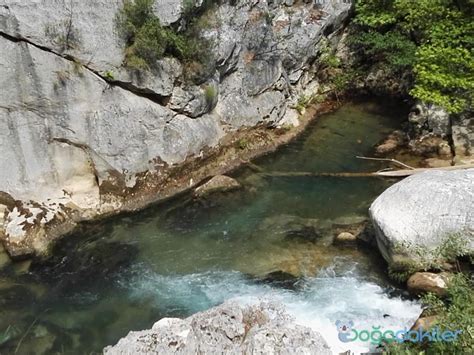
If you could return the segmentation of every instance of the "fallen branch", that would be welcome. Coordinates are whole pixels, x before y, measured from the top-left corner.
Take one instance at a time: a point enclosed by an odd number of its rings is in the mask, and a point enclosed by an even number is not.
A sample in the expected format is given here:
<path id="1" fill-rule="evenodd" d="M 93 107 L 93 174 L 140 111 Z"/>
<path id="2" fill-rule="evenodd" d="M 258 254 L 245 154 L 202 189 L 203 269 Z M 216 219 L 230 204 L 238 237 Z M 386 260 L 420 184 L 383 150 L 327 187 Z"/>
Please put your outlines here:
<path id="1" fill-rule="evenodd" d="M 375 177 L 400 178 L 409 176 L 423 172 L 427 171 L 440 170 L 444 171 L 468 169 L 470 168 L 474 168 L 474 164 L 468 164 L 464 165 L 452 166 L 447 167 L 431 168 L 415 168 L 390 171 L 368 172 L 359 172 L 351 173 L 347 172 L 335 173 L 324 173 L 302 172 L 271 172 L 261 173 L 262 176 L 267 177 Z"/>
<path id="2" fill-rule="evenodd" d="M 377 176 L 378 173 L 366 172 L 368 173 L 350 173 L 346 172 L 336 173 L 323 173 L 301 172 L 282 172 L 277 171 L 273 172 L 259 173 L 264 177 L 372 177 Z"/>
<path id="3" fill-rule="evenodd" d="M 381 158 L 377 158 L 360 156 L 356 156 L 357 159 L 369 160 L 380 161 L 385 161 L 393 163 L 393 164 L 401 166 L 403 168 L 414 170 L 415 168 L 408 165 L 395 159 Z"/>
<path id="4" fill-rule="evenodd" d="M 255 164 L 248 160 L 245 160 L 241 159 L 242 163 L 243 163 L 250 169 L 255 172 L 260 173 L 264 171 L 264 169 Z"/>
<path id="5" fill-rule="evenodd" d="M 407 169 L 384 172 L 376 173 L 380 176 L 395 177 L 404 177 L 408 176 L 427 171 L 439 170 L 444 171 L 461 170 L 465 169 L 474 168 L 474 164 L 466 164 L 464 165 L 450 166 L 446 167 L 428 168 L 421 168 Z"/>

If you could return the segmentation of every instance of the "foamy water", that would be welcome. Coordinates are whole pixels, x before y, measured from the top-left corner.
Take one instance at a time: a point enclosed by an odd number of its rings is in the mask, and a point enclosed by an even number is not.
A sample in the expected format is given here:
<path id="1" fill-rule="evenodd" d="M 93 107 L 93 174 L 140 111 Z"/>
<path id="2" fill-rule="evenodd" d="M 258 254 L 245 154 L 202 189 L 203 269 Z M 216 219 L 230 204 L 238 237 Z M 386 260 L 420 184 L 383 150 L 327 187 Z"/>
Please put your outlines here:
<path id="1" fill-rule="evenodd" d="M 366 342 L 356 342 L 342 343 L 338 338 L 338 333 L 335 324 L 337 320 L 353 321 L 356 329 L 361 330 L 366 329 L 370 332 L 374 326 L 384 330 L 398 330 L 411 326 L 422 311 L 419 303 L 402 299 L 398 297 L 391 297 L 378 285 L 362 278 L 354 267 L 337 276 L 329 268 L 316 277 L 306 278 L 298 282 L 297 290 L 290 290 L 254 282 L 239 272 L 217 271 L 176 276 L 164 275 L 141 269 L 128 287 L 132 298 L 152 297 L 161 308 L 166 307 L 170 312 L 184 310 L 189 314 L 204 310 L 230 299 L 243 304 L 255 303 L 264 300 L 281 303 L 299 324 L 307 326 L 320 333 L 326 340 L 334 353 L 350 350 L 357 354 L 366 351 L 375 350 L 376 346 Z"/>

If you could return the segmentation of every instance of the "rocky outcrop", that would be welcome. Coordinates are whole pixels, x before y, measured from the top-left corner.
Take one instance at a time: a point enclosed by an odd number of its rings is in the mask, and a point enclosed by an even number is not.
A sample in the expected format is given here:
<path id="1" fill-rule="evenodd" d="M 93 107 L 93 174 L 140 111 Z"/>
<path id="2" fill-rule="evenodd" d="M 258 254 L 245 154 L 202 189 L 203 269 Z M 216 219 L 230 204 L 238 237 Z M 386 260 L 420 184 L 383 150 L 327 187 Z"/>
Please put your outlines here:
<path id="1" fill-rule="evenodd" d="M 388 136 L 383 142 L 376 147 L 375 153 L 380 156 L 385 156 L 389 154 L 394 152 L 402 147 L 406 144 L 406 134 L 400 130 L 396 130 L 391 133 Z"/>
<path id="2" fill-rule="evenodd" d="M 456 115 L 450 114 L 443 108 L 435 105 L 422 102 L 417 102 L 413 107 L 409 115 L 410 131 L 411 138 L 410 145 L 413 151 L 418 154 L 428 156 L 434 156 L 438 155 L 446 157 L 454 153 L 456 164 L 470 163 L 474 161 L 474 116 L 472 112 L 468 111 Z"/>
<path id="3" fill-rule="evenodd" d="M 162 58 L 151 71 L 135 72 L 124 67 L 124 45 L 115 26 L 115 16 L 123 1 L 40 1 L 0 0 L 0 86 L 5 89 L 0 92 L 0 188 L 14 203 L 5 207 L 0 224 L 0 238 L 11 256 L 41 255 L 47 252 L 52 240 L 70 231 L 81 221 L 136 208 L 198 183 L 198 179 L 172 178 L 179 167 L 189 163 L 191 168 L 205 164 L 209 155 L 218 153 L 229 136 L 243 127 L 298 125 L 298 113 L 294 108 L 299 97 L 314 94 L 319 84 L 315 78 L 322 42 L 336 46 L 339 37 L 337 33 L 350 12 L 350 4 L 331 2 L 323 5 L 303 4 L 288 5 L 263 1 L 223 2 L 204 13 L 209 19 L 199 35 L 208 39 L 214 58 L 210 66 L 216 69 L 199 85 L 187 82 L 180 62 L 174 58 Z M 180 24 L 183 7 L 179 1 L 156 1 L 153 8 L 163 24 Z M 207 171 L 208 176 L 219 172 Z"/>
<path id="4" fill-rule="evenodd" d="M 448 112 L 441 107 L 431 104 L 427 104 L 419 101 L 412 109 L 409 115 L 409 121 L 413 130 L 414 130 L 417 135 L 422 136 L 432 133 L 443 138 L 447 137 L 450 133 L 450 116 Z"/>
<path id="5" fill-rule="evenodd" d="M 375 229 L 378 248 L 390 265 L 400 269 L 408 269 L 412 271 L 420 270 L 434 264 L 439 265 L 445 261 L 452 261 L 456 256 L 474 253 L 474 168 L 465 170 L 451 171 L 434 170 L 413 175 L 392 186 L 382 193 L 372 204 L 369 211 Z"/>
<path id="6" fill-rule="evenodd" d="M 298 325 L 285 313 L 281 306 L 265 303 L 252 306 L 242 306 L 232 302 L 228 302 L 222 305 L 194 315 L 186 319 L 168 318 L 162 319 L 153 325 L 152 329 L 143 331 L 131 332 L 114 346 L 104 348 L 105 355 L 123 354 L 233 354 L 331 354 L 330 350 L 322 336 L 309 328 Z"/>
<path id="7" fill-rule="evenodd" d="M 451 127 L 452 139 L 454 148 L 455 156 L 455 163 L 474 163 L 474 112 L 466 112 L 453 118 Z"/>

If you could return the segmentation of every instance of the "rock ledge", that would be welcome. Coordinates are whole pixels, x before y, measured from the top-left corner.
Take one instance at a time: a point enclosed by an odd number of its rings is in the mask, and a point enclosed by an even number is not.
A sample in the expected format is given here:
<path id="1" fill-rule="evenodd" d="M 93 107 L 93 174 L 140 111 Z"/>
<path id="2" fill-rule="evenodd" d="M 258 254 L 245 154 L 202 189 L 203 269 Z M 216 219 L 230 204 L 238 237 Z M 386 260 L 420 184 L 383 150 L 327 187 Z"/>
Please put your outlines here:
<path id="1" fill-rule="evenodd" d="M 185 319 L 171 318 L 164 318 L 153 325 L 152 329 L 141 331 L 132 331 L 115 345 L 104 348 L 104 354 L 108 355 L 121 354 L 218 354 L 327 354 L 331 354 L 329 347 L 321 335 L 306 327 L 295 324 L 293 319 L 288 315 L 280 305 L 263 302 L 259 304 L 248 306 L 243 306 L 231 300 L 223 304 Z"/>

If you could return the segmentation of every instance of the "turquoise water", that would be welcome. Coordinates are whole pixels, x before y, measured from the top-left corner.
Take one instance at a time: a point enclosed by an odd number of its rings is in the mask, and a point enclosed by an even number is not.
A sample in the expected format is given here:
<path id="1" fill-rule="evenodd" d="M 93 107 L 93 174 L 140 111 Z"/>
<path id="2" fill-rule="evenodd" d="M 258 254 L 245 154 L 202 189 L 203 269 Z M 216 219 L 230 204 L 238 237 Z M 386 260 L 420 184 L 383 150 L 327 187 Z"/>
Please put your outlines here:
<path id="1" fill-rule="evenodd" d="M 320 331 L 335 351 L 347 350 L 349 345 L 338 342 L 334 323 L 338 318 L 351 319 L 361 326 L 404 327 L 419 315 L 419 304 L 400 298 L 400 293 L 384 276 L 384 264 L 375 249 L 333 246 L 332 240 L 336 230 L 334 226 L 364 220 L 369 203 L 393 181 L 370 178 L 302 177 L 273 177 L 244 168 L 231 174 L 244 186 L 239 190 L 197 201 L 186 194 L 133 215 L 122 216 L 84 228 L 82 232 L 63 240 L 55 249 L 54 258 L 46 263 L 7 265 L 0 272 L 0 353 L 83 353 L 100 352 L 103 347 L 114 343 L 129 331 L 148 328 L 161 317 L 184 317 L 232 298 L 244 303 L 264 299 L 281 301 L 298 321 Z M 406 113 L 398 107 L 365 102 L 345 106 L 334 113 L 321 117 L 298 139 L 274 153 L 254 162 L 265 172 L 355 172 L 376 170 L 382 167 L 379 163 L 355 159 L 356 155 L 371 155 L 373 146 L 391 131 L 399 127 Z M 350 344 L 352 350 L 367 349 L 366 344 Z M 279 283 L 265 275 L 281 276 Z"/>

